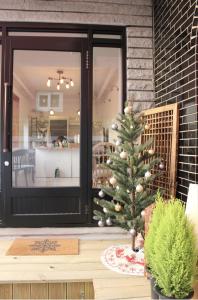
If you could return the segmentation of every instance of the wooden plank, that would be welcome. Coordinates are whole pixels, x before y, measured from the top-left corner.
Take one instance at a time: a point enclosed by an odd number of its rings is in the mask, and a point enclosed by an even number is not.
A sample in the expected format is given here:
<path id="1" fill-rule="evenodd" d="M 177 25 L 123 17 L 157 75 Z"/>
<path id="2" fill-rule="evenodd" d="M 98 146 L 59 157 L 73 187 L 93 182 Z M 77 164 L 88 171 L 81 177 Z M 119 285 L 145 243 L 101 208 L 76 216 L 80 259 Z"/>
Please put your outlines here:
<path id="1" fill-rule="evenodd" d="M 12 284 L 0 284 L 0 299 L 12 299 Z"/>
<path id="2" fill-rule="evenodd" d="M 49 299 L 66 299 L 66 283 L 49 283 Z"/>
<path id="3" fill-rule="evenodd" d="M 137 298 L 141 298 L 150 296 L 150 286 L 149 284 L 140 288 L 139 286 L 130 286 L 124 289 L 117 287 L 111 288 L 113 287 L 100 289 L 95 289 L 95 299 L 99 299 L 98 298 L 105 300 L 110 299 L 120 299 L 131 298 L 129 299 Z"/>
<path id="4" fill-rule="evenodd" d="M 13 284 L 13 299 L 30 299 L 30 284 L 28 283 L 22 283 L 18 284 Z"/>
<path id="5" fill-rule="evenodd" d="M 84 282 L 74 282 L 72 283 L 67 283 L 67 299 L 84 299 L 85 293 L 85 289 Z"/>
<path id="6" fill-rule="evenodd" d="M 49 299 L 48 296 L 48 283 L 32 283 L 31 286 L 31 299 Z"/>
<path id="7" fill-rule="evenodd" d="M 84 285 L 84 290 L 85 298 L 83 299 L 89 299 L 91 300 L 95 298 L 94 294 L 94 290 L 93 283 L 91 282 L 85 282 Z"/>

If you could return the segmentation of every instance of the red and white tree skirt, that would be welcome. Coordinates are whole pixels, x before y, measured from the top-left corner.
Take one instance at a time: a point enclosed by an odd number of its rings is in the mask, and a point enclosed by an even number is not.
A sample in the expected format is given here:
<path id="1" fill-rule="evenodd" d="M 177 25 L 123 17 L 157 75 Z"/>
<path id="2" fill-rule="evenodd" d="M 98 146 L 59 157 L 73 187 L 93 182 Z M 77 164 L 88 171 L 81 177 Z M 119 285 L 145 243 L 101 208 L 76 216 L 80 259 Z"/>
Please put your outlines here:
<path id="1" fill-rule="evenodd" d="M 125 274 L 127 275 L 144 276 L 144 254 L 143 249 L 139 250 L 139 252 L 135 252 L 131 250 L 131 245 L 127 244 L 125 245 L 119 245 L 111 246 L 104 251 L 101 257 L 101 260 L 104 265 L 108 268 L 119 273 Z"/>

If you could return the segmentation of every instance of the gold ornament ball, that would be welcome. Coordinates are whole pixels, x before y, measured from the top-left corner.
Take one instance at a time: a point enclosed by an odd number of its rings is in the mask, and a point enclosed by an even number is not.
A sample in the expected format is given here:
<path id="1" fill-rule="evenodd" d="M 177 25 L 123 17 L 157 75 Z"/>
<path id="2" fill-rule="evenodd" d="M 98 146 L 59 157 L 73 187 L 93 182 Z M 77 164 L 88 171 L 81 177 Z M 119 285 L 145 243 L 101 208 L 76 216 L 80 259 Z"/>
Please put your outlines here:
<path id="1" fill-rule="evenodd" d="M 149 130 L 150 129 L 150 125 L 148 124 L 146 124 L 144 128 L 146 129 L 144 130 Z"/>
<path id="2" fill-rule="evenodd" d="M 143 186 L 140 184 L 139 183 L 136 187 L 136 192 L 142 192 L 143 190 Z"/>
<path id="3" fill-rule="evenodd" d="M 127 152 L 123 151 L 120 153 L 120 158 L 125 159 L 127 159 Z"/>
<path id="4" fill-rule="evenodd" d="M 114 185 L 118 182 L 117 181 L 115 177 L 111 177 L 109 181 L 110 183 L 110 184 Z"/>
<path id="5" fill-rule="evenodd" d="M 129 114 L 133 113 L 132 112 L 132 106 L 127 106 L 126 108 L 125 106 L 124 112 L 126 115 Z"/>
<path id="6" fill-rule="evenodd" d="M 152 155 L 155 153 L 154 149 L 149 149 L 148 152 L 151 156 Z"/>
<path id="7" fill-rule="evenodd" d="M 120 204 L 118 202 L 115 206 L 115 211 L 119 212 L 121 209 L 122 208 Z"/>

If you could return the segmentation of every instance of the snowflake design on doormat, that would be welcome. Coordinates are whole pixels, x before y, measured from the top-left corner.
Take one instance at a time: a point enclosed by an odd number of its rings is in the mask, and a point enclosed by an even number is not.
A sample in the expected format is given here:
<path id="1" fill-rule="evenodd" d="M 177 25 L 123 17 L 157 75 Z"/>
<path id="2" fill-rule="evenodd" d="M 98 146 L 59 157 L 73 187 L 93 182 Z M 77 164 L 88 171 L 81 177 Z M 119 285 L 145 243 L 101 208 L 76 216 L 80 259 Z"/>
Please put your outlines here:
<path id="1" fill-rule="evenodd" d="M 30 246 L 32 251 L 38 251 L 42 253 L 49 251 L 56 251 L 59 246 L 60 248 L 60 243 L 59 245 L 58 241 L 48 240 L 50 239 L 46 239 L 44 240 L 40 240 L 42 241 L 37 240 L 32 244 Z"/>

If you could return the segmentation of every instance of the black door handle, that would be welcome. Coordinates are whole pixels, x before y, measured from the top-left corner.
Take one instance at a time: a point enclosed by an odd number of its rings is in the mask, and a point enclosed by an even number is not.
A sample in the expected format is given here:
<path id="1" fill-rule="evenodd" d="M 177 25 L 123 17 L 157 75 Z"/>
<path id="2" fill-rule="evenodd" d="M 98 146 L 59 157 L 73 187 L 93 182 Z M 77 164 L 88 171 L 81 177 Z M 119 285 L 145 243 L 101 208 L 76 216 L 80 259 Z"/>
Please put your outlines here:
<path id="1" fill-rule="evenodd" d="M 4 84 L 4 95 L 3 112 L 3 152 L 5 153 L 9 151 L 9 147 L 8 130 L 8 106 L 9 98 L 8 100 L 9 94 L 9 84 L 10 83 L 6 82 Z"/>

